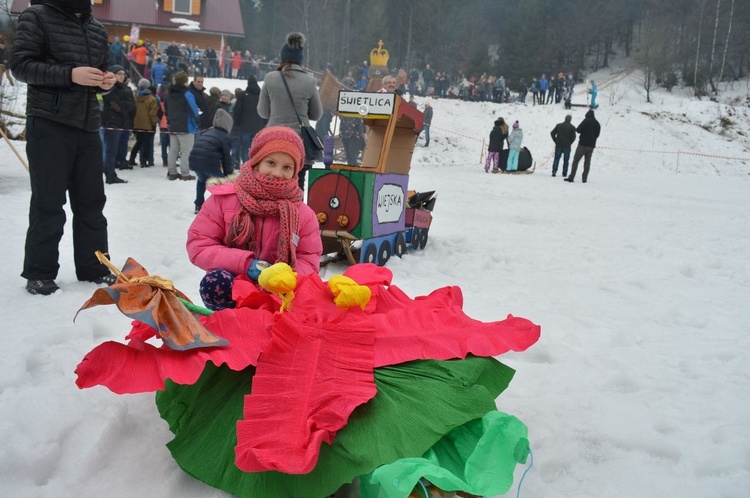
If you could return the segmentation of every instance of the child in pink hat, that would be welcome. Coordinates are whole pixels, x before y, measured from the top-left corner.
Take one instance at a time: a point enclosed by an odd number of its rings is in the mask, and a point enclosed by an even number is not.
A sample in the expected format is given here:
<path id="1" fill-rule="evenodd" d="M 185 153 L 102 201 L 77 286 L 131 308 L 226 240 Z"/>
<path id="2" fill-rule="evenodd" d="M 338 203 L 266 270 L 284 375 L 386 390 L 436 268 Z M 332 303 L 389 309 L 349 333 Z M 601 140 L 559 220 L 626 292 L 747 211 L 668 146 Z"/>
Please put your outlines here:
<path id="1" fill-rule="evenodd" d="M 188 230 L 187 251 L 192 263 L 208 272 L 201 282 L 200 294 L 207 308 L 215 310 L 235 307 L 231 291 L 234 280 L 239 275 L 255 281 L 263 267 L 280 261 L 289 264 L 299 275 L 307 275 L 319 270 L 322 247 L 317 217 L 312 209 L 303 202 L 303 193 L 298 184 L 298 175 L 304 163 L 304 145 L 295 131 L 288 127 L 274 126 L 264 129 L 256 135 L 251 145 L 249 161 L 242 165 L 236 182 L 208 188 L 211 195 L 205 202 Z"/>

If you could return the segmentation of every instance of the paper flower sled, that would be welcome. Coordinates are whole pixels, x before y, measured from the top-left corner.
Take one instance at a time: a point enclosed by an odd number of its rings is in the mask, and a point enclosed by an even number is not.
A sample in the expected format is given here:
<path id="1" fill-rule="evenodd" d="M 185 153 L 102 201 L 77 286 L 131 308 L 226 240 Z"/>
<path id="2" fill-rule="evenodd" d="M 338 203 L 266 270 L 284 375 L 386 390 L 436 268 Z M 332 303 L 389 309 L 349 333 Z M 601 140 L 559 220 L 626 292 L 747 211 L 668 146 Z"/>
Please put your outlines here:
<path id="1" fill-rule="evenodd" d="M 324 497 L 358 477 L 362 497 L 407 497 L 423 478 L 442 490 L 454 490 L 477 495 L 503 494 L 511 488 L 515 464 L 524 462 L 528 453 L 527 428 L 516 418 L 498 411 L 494 401 L 508 385 L 515 371 L 492 358 L 508 351 L 523 351 L 539 340 L 540 328 L 528 320 L 509 315 L 505 320 L 485 324 L 467 317 L 462 310 L 462 295 L 459 287 L 445 287 L 413 300 L 391 283 L 392 275 L 389 269 L 369 264 L 356 265 L 325 283 L 317 274 L 300 278 L 276 264 L 263 272 L 260 283 L 281 295 L 258 290 L 251 282 L 236 280 L 232 294 L 239 307 L 202 316 L 194 315 L 178 300 L 166 299 L 179 291 L 150 288 L 140 280 L 148 273 L 130 258 L 117 284 L 97 291 L 82 309 L 99 304 L 117 304 L 126 315 L 136 318 L 127 343 L 105 342 L 87 354 L 76 370 L 80 389 L 102 384 L 117 394 L 157 391 L 156 406 L 176 437 L 167 445 L 176 461 L 190 476 L 240 497 Z M 161 348 L 145 342 L 155 336 L 165 339 Z M 167 312 L 155 307 L 168 301 L 175 308 Z M 143 309 L 134 312 L 133 302 L 141 303 Z"/>

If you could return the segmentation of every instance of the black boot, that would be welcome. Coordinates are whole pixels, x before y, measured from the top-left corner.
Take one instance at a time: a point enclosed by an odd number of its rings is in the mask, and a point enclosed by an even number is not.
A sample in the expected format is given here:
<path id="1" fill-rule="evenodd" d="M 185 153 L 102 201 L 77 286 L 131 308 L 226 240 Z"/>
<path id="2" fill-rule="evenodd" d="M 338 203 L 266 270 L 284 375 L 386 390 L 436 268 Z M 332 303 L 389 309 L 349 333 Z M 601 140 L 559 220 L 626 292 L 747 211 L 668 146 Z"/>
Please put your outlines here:
<path id="1" fill-rule="evenodd" d="M 53 293 L 60 288 L 57 285 L 54 280 L 50 279 L 34 280 L 29 279 L 27 282 L 26 289 L 30 294 L 37 295 L 49 295 Z"/>

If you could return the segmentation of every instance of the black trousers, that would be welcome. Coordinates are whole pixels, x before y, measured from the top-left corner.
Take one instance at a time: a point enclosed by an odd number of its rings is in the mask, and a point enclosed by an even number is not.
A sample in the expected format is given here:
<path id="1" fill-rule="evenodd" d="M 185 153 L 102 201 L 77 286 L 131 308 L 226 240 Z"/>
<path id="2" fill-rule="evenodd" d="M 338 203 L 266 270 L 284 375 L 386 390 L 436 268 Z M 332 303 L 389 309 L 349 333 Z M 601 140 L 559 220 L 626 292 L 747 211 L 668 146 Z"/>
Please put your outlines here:
<path id="1" fill-rule="evenodd" d="M 68 192 L 73 214 L 72 226 L 76 275 L 79 280 L 91 280 L 110 273 L 108 269 L 99 263 L 95 255 L 96 250 L 108 252 L 107 221 L 102 212 L 106 201 L 102 174 L 102 146 L 99 133 L 87 131 L 30 115 L 27 120 L 27 154 L 30 170 L 31 197 L 29 212 L 29 226 L 26 239 L 24 267 L 21 276 L 28 279 L 53 279 L 57 277 L 59 266 L 59 243 L 63 234 L 66 218 L 64 207 Z"/>
<path id="2" fill-rule="evenodd" d="M 594 148 L 587 146 L 582 146 L 579 144 L 576 149 L 569 178 L 574 179 L 576 175 L 579 161 L 583 158 L 584 160 L 584 168 L 582 176 L 582 181 L 586 182 L 590 170 L 591 158 Z"/>

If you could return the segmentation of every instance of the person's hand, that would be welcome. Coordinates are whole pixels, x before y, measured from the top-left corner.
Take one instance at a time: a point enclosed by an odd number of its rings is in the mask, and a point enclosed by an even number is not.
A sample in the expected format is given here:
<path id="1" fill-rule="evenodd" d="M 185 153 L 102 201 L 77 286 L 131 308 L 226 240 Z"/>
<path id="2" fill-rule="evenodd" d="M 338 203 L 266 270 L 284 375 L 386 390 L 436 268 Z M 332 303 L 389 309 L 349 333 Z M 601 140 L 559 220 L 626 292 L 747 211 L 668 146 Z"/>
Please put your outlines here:
<path id="1" fill-rule="evenodd" d="M 251 262 L 247 272 L 248 277 L 254 281 L 258 282 L 257 281 L 262 271 L 271 265 L 267 262 L 262 260 L 254 259 Z"/>
<path id="2" fill-rule="evenodd" d="M 104 80 L 104 73 L 100 70 L 96 68 L 85 66 L 73 68 L 71 77 L 73 83 L 84 86 L 100 86 Z"/>
<path id="3" fill-rule="evenodd" d="M 114 85 L 116 83 L 116 79 L 114 74 L 110 72 L 103 72 L 104 79 L 102 83 L 98 85 L 101 89 L 106 91 L 111 89 Z"/>

